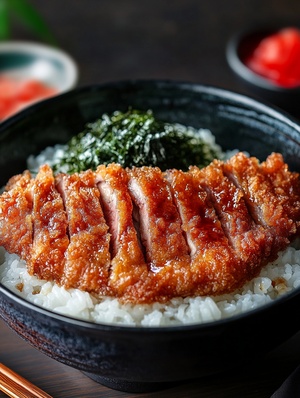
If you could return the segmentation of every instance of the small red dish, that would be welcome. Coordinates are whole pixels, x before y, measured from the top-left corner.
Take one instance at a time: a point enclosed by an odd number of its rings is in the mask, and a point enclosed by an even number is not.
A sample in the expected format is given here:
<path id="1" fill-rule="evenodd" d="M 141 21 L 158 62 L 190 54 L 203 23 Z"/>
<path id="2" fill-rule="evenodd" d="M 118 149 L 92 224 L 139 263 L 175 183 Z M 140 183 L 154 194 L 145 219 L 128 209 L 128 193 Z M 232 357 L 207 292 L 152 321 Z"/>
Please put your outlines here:
<path id="1" fill-rule="evenodd" d="M 4 75 L 0 75 L 0 120 L 2 121 L 28 106 L 36 102 L 53 96 L 58 94 L 58 90 L 36 79 L 20 79 L 8 77 Z"/>
<path id="2" fill-rule="evenodd" d="M 242 60 L 246 66 L 254 72 L 282 88 L 296 88 L 300 86 L 300 29 L 293 27 L 288 27 L 279 30 L 261 39 L 253 49 L 248 52 Z"/>
<path id="3" fill-rule="evenodd" d="M 293 26 L 282 26 L 284 27 L 262 28 L 255 30 L 247 30 L 241 33 L 236 34 L 229 40 L 226 51 L 227 62 L 232 70 L 246 87 L 247 91 L 265 101 L 281 108 L 300 118 L 300 108 L 298 104 L 300 97 L 300 87 L 294 80 L 294 84 L 287 80 L 285 75 L 283 79 L 276 77 L 276 70 L 274 75 L 274 67 L 278 71 L 288 73 L 286 66 L 290 62 L 287 58 L 284 60 L 285 54 L 276 47 L 282 39 L 282 32 L 295 33 L 300 28 Z M 277 65 L 271 65 L 270 60 L 271 56 L 276 59 Z M 298 61 L 300 66 L 300 29 L 299 32 L 299 57 Z M 270 57 L 265 51 L 273 51 Z M 289 45 L 288 39 L 284 44 Z M 281 55 L 281 60 L 278 56 L 279 51 Z M 299 72 L 299 83 L 300 81 L 300 70 Z M 290 51 L 287 48 L 286 52 Z M 280 67 L 283 70 L 279 71 Z"/>

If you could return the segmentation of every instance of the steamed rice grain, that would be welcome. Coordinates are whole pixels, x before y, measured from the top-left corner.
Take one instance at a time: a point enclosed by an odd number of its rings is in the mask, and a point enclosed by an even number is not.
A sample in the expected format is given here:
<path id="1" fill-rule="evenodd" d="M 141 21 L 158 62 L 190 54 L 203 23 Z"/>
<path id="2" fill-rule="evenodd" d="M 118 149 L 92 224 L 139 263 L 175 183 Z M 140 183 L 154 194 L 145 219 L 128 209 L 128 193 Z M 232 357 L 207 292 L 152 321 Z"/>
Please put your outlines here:
<path id="1" fill-rule="evenodd" d="M 4 249 L 0 247 L 0 279 L 1 283 L 20 296 L 37 305 L 61 314 L 88 321 L 99 323 L 149 327 L 195 324 L 210 322 L 230 317 L 260 307 L 270 302 L 300 286 L 300 251 L 294 247 L 288 247 L 284 252 L 280 253 L 278 259 L 265 267 L 258 276 L 234 293 L 215 297 L 200 297 L 174 298 L 167 303 L 141 304 L 122 304 L 116 298 L 104 297 L 97 297 L 91 294 L 75 289 L 66 290 L 52 282 L 40 280 L 34 276 L 30 276 L 27 271 L 25 262 L 21 260 L 14 254 L 7 253 Z"/>

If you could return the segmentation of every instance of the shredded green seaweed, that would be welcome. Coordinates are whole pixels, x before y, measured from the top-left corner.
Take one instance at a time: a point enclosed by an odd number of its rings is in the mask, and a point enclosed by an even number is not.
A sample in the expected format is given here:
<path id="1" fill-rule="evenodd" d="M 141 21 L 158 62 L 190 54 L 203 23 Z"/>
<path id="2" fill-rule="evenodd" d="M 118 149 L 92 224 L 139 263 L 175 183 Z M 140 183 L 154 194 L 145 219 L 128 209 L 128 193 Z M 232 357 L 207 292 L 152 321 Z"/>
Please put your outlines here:
<path id="1" fill-rule="evenodd" d="M 185 170 L 192 164 L 202 168 L 210 163 L 214 158 L 218 158 L 219 154 L 217 150 L 203 140 L 195 129 L 189 129 L 183 125 L 169 123 L 155 118 L 151 110 L 145 111 L 130 109 L 126 112 L 116 111 L 110 115 L 106 114 L 93 123 L 89 123 L 84 130 L 69 141 L 64 156 L 53 166 L 56 172 L 63 170 L 69 173 L 79 172 L 88 169 L 96 169 L 99 164 L 119 163 L 123 167 L 141 166 L 145 165 L 152 166 L 157 166 L 163 170 L 174 168 Z"/>

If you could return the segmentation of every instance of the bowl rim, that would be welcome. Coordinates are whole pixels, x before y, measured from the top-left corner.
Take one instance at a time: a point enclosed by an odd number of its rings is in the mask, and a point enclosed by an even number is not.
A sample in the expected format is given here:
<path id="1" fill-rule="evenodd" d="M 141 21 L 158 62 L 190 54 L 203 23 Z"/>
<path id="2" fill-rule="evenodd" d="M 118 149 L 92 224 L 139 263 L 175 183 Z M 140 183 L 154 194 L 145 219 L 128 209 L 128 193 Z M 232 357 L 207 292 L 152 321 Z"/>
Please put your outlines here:
<path id="1" fill-rule="evenodd" d="M 226 46 L 225 53 L 228 64 L 234 73 L 248 83 L 258 87 L 259 88 L 280 94 L 293 93 L 297 94 L 300 93 L 300 85 L 295 87 L 287 87 L 287 88 L 274 84 L 268 79 L 261 76 L 253 71 L 248 67 L 242 61 L 239 55 L 239 48 L 244 41 L 255 35 L 267 36 L 269 34 L 274 33 L 288 26 L 289 25 L 280 26 L 276 25 L 273 26 L 265 26 L 254 28 L 247 28 L 232 35 L 229 39 Z"/>
<path id="2" fill-rule="evenodd" d="M 168 87 L 176 86 L 182 89 L 186 89 L 227 99 L 240 104 L 252 107 L 257 111 L 263 112 L 286 124 L 298 132 L 300 141 L 300 125 L 299 121 L 288 113 L 253 97 L 230 90 L 211 85 L 185 81 L 170 80 L 162 79 L 129 79 L 125 80 L 113 81 L 80 87 L 44 100 L 30 106 L 0 123 L 0 134 L 12 125 L 22 120 L 24 116 L 34 113 L 39 109 L 45 107 L 49 104 L 54 104 L 74 95 L 79 95 L 97 91 L 109 88 L 119 89 L 129 85 L 158 85 Z M 241 319 L 250 318 L 267 311 L 272 307 L 278 306 L 300 294 L 300 287 L 296 288 L 272 301 L 254 309 L 225 318 L 218 320 L 201 323 L 186 324 L 162 326 L 149 326 L 131 325 L 108 323 L 101 323 L 75 318 L 71 316 L 60 314 L 29 301 L 22 297 L 5 286 L 0 281 L 0 292 L 14 301 L 18 304 L 38 313 L 60 321 L 66 322 L 67 324 L 79 326 L 83 328 L 99 330 L 128 331 L 138 333 L 146 333 L 150 331 L 153 333 L 161 333 L 170 332 L 175 333 L 185 331 L 195 331 L 220 327 L 225 324 L 239 322 Z"/>
<path id="3" fill-rule="evenodd" d="M 79 72 L 77 64 L 73 58 L 63 49 L 46 44 L 30 41 L 13 41 L 4 41 L 0 42 L 0 56 L 4 54 L 29 54 L 33 55 L 37 57 L 50 57 L 54 59 L 58 60 L 63 64 L 66 71 L 66 78 L 64 82 L 64 88 L 62 89 L 58 86 L 59 93 L 63 93 L 70 90 L 75 88 L 78 82 L 79 76 Z M 1 74 L 9 73 L 9 69 L 5 70 L 1 70 Z"/>
<path id="4" fill-rule="evenodd" d="M 78 96 L 94 92 L 95 93 L 104 89 L 113 89 L 120 90 L 129 86 L 133 87 L 139 85 L 147 86 L 156 85 L 160 87 L 170 87 L 175 86 L 178 88 L 185 89 L 226 99 L 230 101 L 237 102 L 247 107 L 251 107 L 257 111 L 266 113 L 269 116 L 275 118 L 279 121 L 284 123 L 295 130 L 300 134 L 300 126 L 299 119 L 291 114 L 287 111 L 263 99 L 255 97 L 250 94 L 245 94 L 237 91 L 222 87 L 208 84 L 182 80 L 162 79 L 128 79 L 109 81 L 101 83 L 97 83 L 75 87 L 68 91 L 59 93 L 52 97 L 44 99 L 30 105 L 8 118 L 0 122 L 0 134 L 6 128 L 20 120 L 22 120 L 26 114 L 30 115 L 35 113 L 40 109 L 42 110 L 46 104 L 52 105 L 73 96 Z"/>

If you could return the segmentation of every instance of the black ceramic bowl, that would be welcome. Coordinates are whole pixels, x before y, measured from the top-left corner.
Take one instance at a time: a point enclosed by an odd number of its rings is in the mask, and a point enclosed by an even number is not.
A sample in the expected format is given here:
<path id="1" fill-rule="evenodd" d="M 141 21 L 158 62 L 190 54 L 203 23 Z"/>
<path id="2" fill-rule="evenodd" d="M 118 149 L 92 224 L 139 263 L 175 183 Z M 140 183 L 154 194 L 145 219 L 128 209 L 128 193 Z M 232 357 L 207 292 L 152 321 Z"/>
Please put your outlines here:
<path id="1" fill-rule="evenodd" d="M 286 88 L 277 85 L 270 80 L 257 74 L 248 67 L 244 61 L 246 56 L 253 52 L 260 41 L 268 36 L 277 32 L 285 27 L 279 26 L 272 26 L 253 29 L 247 29 L 232 36 L 228 42 L 226 50 L 226 55 L 227 61 L 230 67 L 244 87 L 246 87 L 248 91 L 259 98 L 283 109 L 300 118 L 300 109 L 299 105 L 300 95 L 300 87 Z"/>
<path id="2" fill-rule="evenodd" d="M 241 363 L 251 363 L 254 351 L 260 356 L 279 345 L 298 331 L 300 327 L 298 312 L 300 303 L 300 293 L 299 289 L 259 309 L 228 319 L 200 325 L 146 328 L 95 324 L 66 317 L 38 307 L 18 297 L 0 284 L 0 314 L 4 321 L 24 339 L 45 354 L 63 363 L 83 371 L 98 382 L 116 389 L 138 392 L 161 388 L 166 385 L 217 373 Z M 217 141 L 224 149 L 237 148 L 248 151 L 262 160 L 273 151 L 280 151 L 293 170 L 300 170 L 300 126 L 288 117 L 252 99 L 230 92 L 211 87 L 185 83 L 157 81 L 128 81 L 75 90 L 31 107 L 0 125 L 0 185 L 4 184 L 9 176 L 22 171 L 25 167 L 25 160 L 29 154 L 36 154 L 47 145 L 66 142 L 73 134 L 82 130 L 86 122 L 95 120 L 104 112 L 111 112 L 117 109 L 125 110 L 130 106 L 141 109 L 151 108 L 159 117 L 172 122 L 178 122 L 198 128 L 208 128 L 215 134 Z"/>

